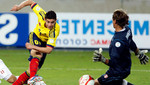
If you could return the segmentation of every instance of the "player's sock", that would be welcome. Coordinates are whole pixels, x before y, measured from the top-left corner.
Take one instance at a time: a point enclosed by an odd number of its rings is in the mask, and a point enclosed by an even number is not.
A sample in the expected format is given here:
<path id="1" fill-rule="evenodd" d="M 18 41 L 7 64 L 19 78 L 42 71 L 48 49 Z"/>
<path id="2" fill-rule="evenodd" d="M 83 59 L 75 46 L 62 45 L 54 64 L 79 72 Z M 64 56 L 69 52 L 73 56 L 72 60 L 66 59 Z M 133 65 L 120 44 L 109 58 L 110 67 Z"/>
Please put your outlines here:
<path id="1" fill-rule="evenodd" d="M 35 75 L 37 72 L 38 67 L 39 63 L 39 58 L 37 57 L 35 57 L 31 60 L 30 65 L 30 78 L 34 76 L 35 76 Z"/>
<path id="2" fill-rule="evenodd" d="M 23 85 L 29 78 L 29 76 L 27 72 L 25 70 L 25 72 L 21 74 L 18 78 L 12 85 Z"/>
<path id="3" fill-rule="evenodd" d="M 123 78 L 122 85 L 127 85 L 128 81 L 127 81 L 124 79 Z"/>
<path id="4" fill-rule="evenodd" d="M 122 85 L 135 85 L 129 82 L 124 79 L 123 78 L 123 82 Z"/>
<path id="5" fill-rule="evenodd" d="M 133 84 L 129 82 L 128 81 L 127 85 L 135 85 Z"/>

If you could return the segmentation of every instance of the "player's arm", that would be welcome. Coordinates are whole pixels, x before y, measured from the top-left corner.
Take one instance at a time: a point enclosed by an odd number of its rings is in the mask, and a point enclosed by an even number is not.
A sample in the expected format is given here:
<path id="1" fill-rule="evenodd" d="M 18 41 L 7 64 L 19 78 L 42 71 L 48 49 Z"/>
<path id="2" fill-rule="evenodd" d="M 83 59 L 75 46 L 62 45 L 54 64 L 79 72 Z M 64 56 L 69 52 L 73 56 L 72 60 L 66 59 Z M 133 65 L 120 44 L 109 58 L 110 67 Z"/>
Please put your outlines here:
<path id="1" fill-rule="evenodd" d="M 31 43 L 26 43 L 26 48 L 29 49 L 33 49 L 38 51 L 42 53 L 46 53 L 50 54 L 52 52 L 53 48 L 54 47 L 48 47 L 50 46 L 45 47 L 41 47 L 33 45 L 29 44 Z"/>
<path id="2" fill-rule="evenodd" d="M 133 40 L 131 38 L 130 44 L 130 48 L 136 55 L 138 51 L 138 50 L 137 46 Z"/>
<path id="3" fill-rule="evenodd" d="M 95 50 L 94 53 L 93 61 L 95 62 L 99 62 L 100 61 L 107 65 L 109 64 L 109 59 L 105 58 L 102 54 L 102 50 L 103 52 L 102 48 L 99 48 L 99 50 Z"/>
<path id="4" fill-rule="evenodd" d="M 146 55 L 144 54 L 148 52 L 148 50 L 139 50 L 136 45 L 134 41 L 132 40 L 131 40 L 130 44 L 130 48 L 133 52 L 134 50 L 135 55 L 139 58 L 141 64 L 145 64 L 149 61 L 149 57 Z"/>
<path id="5" fill-rule="evenodd" d="M 140 50 L 137 48 L 135 52 L 135 54 L 139 59 L 141 64 L 145 64 L 148 63 L 149 59 L 149 58 L 145 53 L 149 52 L 147 51 L 149 50 Z"/>
<path id="6" fill-rule="evenodd" d="M 114 51 L 110 53 L 112 54 L 109 54 L 111 58 L 112 59 L 106 59 L 102 54 L 100 51 L 100 48 L 99 51 L 100 52 L 94 51 L 94 56 L 96 56 L 92 59 L 95 61 L 98 60 L 96 61 L 100 61 L 109 66 L 114 66 L 115 63 L 113 59 L 112 60 L 113 55 L 115 57 L 120 57 L 122 53 L 124 50 L 123 50 L 125 46 L 124 44 L 118 41 L 113 41 L 115 42 L 111 44 L 115 44 L 114 45 L 111 50 Z M 119 43 L 119 45 L 116 45 L 116 43 Z"/>
<path id="7" fill-rule="evenodd" d="M 31 5 L 35 3 L 35 2 L 31 0 L 26 0 L 22 2 L 18 5 L 14 5 L 11 10 L 12 11 L 18 11 L 27 6 L 33 6 Z"/>

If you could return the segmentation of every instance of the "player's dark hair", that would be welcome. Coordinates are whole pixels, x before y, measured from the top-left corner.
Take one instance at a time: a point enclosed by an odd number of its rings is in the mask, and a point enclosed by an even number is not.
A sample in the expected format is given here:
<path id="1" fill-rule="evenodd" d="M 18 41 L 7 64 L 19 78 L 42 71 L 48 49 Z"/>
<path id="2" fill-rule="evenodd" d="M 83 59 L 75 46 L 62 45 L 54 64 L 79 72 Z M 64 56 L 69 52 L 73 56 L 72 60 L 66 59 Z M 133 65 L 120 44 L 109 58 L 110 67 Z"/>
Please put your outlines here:
<path id="1" fill-rule="evenodd" d="M 121 9 L 119 9 L 115 10 L 115 12 L 113 14 L 113 18 L 112 16 L 113 20 L 116 20 L 116 24 L 117 24 L 121 27 L 123 28 L 124 26 L 129 24 L 128 19 L 129 21 L 129 17 L 126 12 Z"/>
<path id="2" fill-rule="evenodd" d="M 45 16 L 45 19 L 55 19 L 56 21 L 56 17 L 57 17 L 55 12 L 51 10 L 52 11 L 48 11 Z"/>

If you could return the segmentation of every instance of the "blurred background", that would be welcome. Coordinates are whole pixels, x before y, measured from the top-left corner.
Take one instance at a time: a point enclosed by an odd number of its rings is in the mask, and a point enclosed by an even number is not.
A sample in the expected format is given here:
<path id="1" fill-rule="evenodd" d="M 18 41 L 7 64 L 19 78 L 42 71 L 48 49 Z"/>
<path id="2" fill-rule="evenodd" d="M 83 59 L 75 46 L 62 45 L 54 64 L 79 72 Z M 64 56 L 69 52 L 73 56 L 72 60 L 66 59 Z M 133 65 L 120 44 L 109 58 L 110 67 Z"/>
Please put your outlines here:
<path id="1" fill-rule="evenodd" d="M 114 30 L 112 24 L 112 14 L 116 8 L 117 9 L 121 8 L 125 10 L 126 10 L 129 15 L 130 19 L 129 23 L 130 23 L 129 27 L 131 27 L 133 34 L 133 38 L 137 44 L 140 49 L 150 49 L 150 28 L 149 24 L 150 18 L 150 9 L 149 11 L 150 5 L 150 0 L 33 0 L 36 2 L 46 11 L 53 10 L 57 13 L 58 20 L 57 21 L 60 26 L 60 34 L 56 43 L 56 48 L 70 48 L 77 49 L 75 48 L 83 49 L 81 48 L 90 49 L 102 47 L 107 49 L 109 47 L 110 41 L 114 33 Z M 0 0 L 0 33 L 1 34 L 0 41 L 0 47 L 23 47 L 24 49 L 24 45 L 28 37 L 29 32 L 33 31 L 33 30 L 37 23 L 37 18 L 33 11 L 32 11 L 30 7 L 26 7 L 21 10 L 17 12 L 11 12 L 10 9 L 15 5 L 19 4 L 24 0 Z M 146 42 L 144 41 L 147 40 Z M 142 44 L 145 43 L 144 45 Z"/>
<path id="2" fill-rule="evenodd" d="M 150 0 L 33 0 L 36 2 L 44 9 L 46 10 L 44 11 L 49 11 L 51 9 L 56 11 L 57 12 L 90 12 L 94 13 L 92 12 L 101 13 L 112 13 L 115 9 L 119 8 L 123 8 L 127 10 L 128 13 L 150 13 L 150 9 L 149 11 L 150 6 L 149 3 L 150 5 Z M 0 11 L 3 12 L 9 12 L 10 8 L 14 5 L 19 3 L 23 1 L 24 0 L 1 0 L 0 7 L 1 8 Z M 24 8 L 24 10 L 19 11 L 21 12 L 31 12 L 33 11 L 28 8 Z"/>
<path id="3" fill-rule="evenodd" d="M 112 37 L 114 33 L 114 29 L 112 25 L 112 14 L 116 8 L 117 9 L 121 8 L 126 10 L 129 15 L 129 26 L 132 30 L 133 38 L 137 45 L 141 49 L 147 49 L 150 51 L 150 4 L 150 0 L 33 0 L 36 2 L 46 11 L 53 10 L 57 13 L 57 22 L 60 26 L 60 34 L 56 42 L 55 52 L 54 50 L 49 56 L 48 54 L 42 69 L 37 73 L 43 77 L 46 84 L 55 85 L 78 85 L 78 81 L 81 76 L 85 74 L 92 75 L 95 79 L 99 77 L 106 72 L 109 67 L 101 63 L 96 63 L 92 62 L 93 50 L 100 48 L 100 47 L 104 49 L 103 56 L 109 59 L 108 49 Z M 30 7 L 26 7 L 19 11 L 15 12 L 11 12 L 10 9 L 15 5 L 20 4 L 23 0 L 0 0 L 0 59 L 2 59 L 9 68 L 13 74 L 18 76 L 28 68 L 28 59 L 27 61 L 29 55 L 28 50 L 25 49 L 25 44 L 29 34 L 35 27 L 38 22 L 37 17 Z M 138 58 L 132 52 L 132 67 L 131 74 L 126 80 L 134 84 L 139 85 L 150 85 L 150 82 L 148 82 L 150 79 L 150 63 L 147 63 L 147 65 L 141 65 Z M 8 85 L 10 84 L 3 79 L 1 85 Z M 150 52 L 146 54 L 150 57 Z"/>

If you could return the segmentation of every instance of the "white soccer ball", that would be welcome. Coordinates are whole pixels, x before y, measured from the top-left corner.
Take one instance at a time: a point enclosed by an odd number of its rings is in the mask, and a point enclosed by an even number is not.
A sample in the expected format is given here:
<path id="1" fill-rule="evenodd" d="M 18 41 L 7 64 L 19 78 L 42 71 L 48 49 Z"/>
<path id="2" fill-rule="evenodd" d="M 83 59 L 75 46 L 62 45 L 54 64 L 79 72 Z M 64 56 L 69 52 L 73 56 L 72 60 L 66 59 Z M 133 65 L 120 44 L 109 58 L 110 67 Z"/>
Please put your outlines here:
<path id="1" fill-rule="evenodd" d="M 45 85 L 47 84 L 43 81 L 37 81 L 32 84 L 29 85 Z"/>
<path id="2" fill-rule="evenodd" d="M 44 81 L 38 81 L 33 84 L 35 85 L 46 85 Z"/>
<path id="3" fill-rule="evenodd" d="M 94 79 L 89 75 L 83 75 L 79 80 L 79 85 L 94 85 Z"/>

